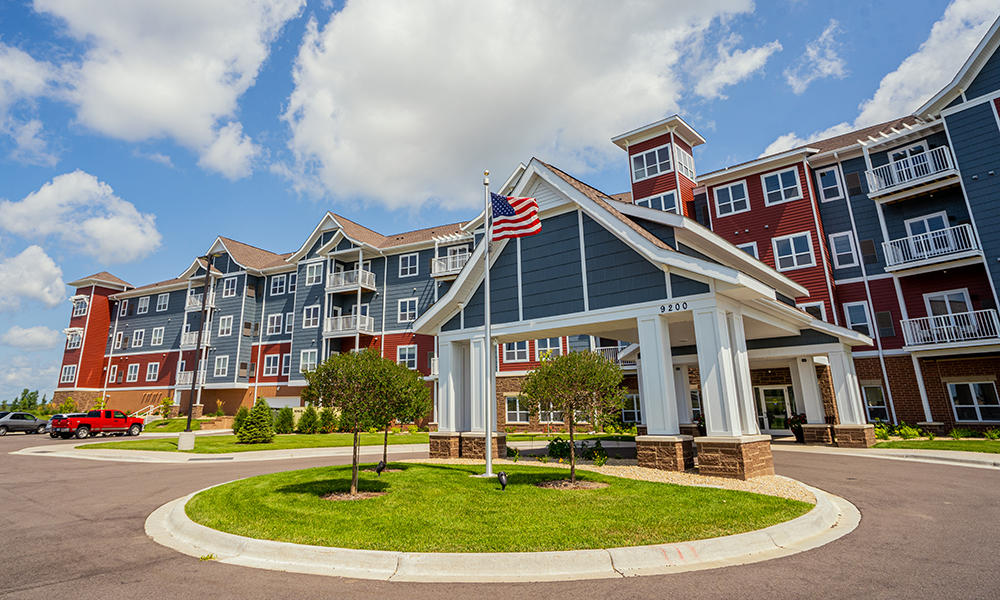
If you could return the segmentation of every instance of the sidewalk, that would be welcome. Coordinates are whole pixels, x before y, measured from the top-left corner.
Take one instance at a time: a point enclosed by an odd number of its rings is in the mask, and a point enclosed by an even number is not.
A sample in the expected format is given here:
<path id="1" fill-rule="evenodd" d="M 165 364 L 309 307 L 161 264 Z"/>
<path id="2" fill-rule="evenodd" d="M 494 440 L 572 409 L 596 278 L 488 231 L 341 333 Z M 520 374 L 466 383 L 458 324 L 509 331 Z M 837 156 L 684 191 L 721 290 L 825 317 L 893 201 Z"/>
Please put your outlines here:
<path id="1" fill-rule="evenodd" d="M 893 460 L 905 460 L 930 463 L 993 469 L 1000 469 L 1000 454 L 983 453 L 960 451 L 883 448 L 854 449 L 825 446 L 813 446 L 782 442 L 772 443 L 772 451 L 785 452 L 799 452 L 886 459 Z"/>
<path id="2" fill-rule="evenodd" d="M 71 446 L 37 446 L 22 449 L 11 454 L 105 461 L 155 463 L 244 462 L 331 457 L 351 457 L 352 447 L 303 448 L 293 449 L 248 451 L 244 452 L 212 454 L 199 454 L 184 452 L 127 450 L 115 449 L 77 449 L 75 445 Z M 388 453 L 390 457 L 416 453 L 427 453 L 428 444 L 398 444 L 389 446 Z M 369 461 L 380 459 L 382 455 L 382 445 L 376 446 L 361 446 L 359 452 L 362 459 Z"/>

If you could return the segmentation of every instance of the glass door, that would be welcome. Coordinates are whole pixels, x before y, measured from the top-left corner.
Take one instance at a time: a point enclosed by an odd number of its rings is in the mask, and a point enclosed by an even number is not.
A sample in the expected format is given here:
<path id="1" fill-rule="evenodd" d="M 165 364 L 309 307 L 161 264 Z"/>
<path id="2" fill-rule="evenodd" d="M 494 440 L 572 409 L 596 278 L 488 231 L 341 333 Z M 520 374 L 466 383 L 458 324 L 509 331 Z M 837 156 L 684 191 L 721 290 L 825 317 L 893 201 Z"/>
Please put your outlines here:
<path id="1" fill-rule="evenodd" d="M 913 259 L 921 259 L 949 253 L 955 250 L 956 246 L 952 231 L 948 226 L 948 219 L 945 211 L 906 221 L 906 225 L 909 236 Z"/>
<path id="2" fill-rule="evenodd" d="M 788 419 L 791 415 L 787 387 L 757 387 L 758 420 L 761 430 L 766 433 L 790 433 Z"/>
<path id="3" fill-rule="evenodd" d="M 925 301 L 935 341 L 944 342 L 966 339 L 963 334 L 973 332 L 978 327 L 967 290 L 961 289 L 925 295 Z"/>

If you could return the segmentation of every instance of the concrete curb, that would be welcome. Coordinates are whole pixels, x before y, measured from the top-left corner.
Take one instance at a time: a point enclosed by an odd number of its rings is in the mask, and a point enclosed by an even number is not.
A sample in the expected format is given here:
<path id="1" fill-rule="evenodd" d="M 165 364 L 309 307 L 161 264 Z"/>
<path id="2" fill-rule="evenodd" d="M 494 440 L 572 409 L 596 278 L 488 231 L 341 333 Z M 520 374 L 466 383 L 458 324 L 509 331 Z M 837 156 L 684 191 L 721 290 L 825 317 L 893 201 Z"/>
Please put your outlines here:
<path id="1" fill-rule="evenodd" d="M 781 557 L 816 548 L 848 534 L 860 523 L 861 515 L 854 505 L 844 499 L 805 485 L 815 496 L 818 504 L 808 513 L 790 521 L 752 532 L 696 541 L 633 547 L 572 551 L 512 553 L 421 553 L 359 550 L 304 545 L 249 538 L 218 531 L 193 522 L 186 514 L 185 505 L 198 491 L 169 502 L 157 509 L 146 519 L 145 532 L 157 543 L 191 556 L 202 557 L 210 554 L 222 563 L 288 572 L 391 581 L 428 582 L 525 582 L 591 579 L 667 574 L 745 564 Z"/>
<path id="2" fill-rule="evenodd" d="M 181 452 L 126 450 L 116 449 L 76 449 L 80 445 L 93 442 L 84 442 L 71 446 L 35 446 L 11 452 L 8 454 L 102 461 L 165 464 L 194 464 L 248 462 L 319 458 L 350 457 L 353 449 L 349 446 L 250 451 L 234 453 L 204 454 Z M 389 446 L 388 454 L 393 455 L 427 452 L 427 444 L 397 444 Z M 359 452 L 362 457 L 382 457 L 382 445 L 378 446 L 361 446 Z"/>
<path id="3" fill-rule="evenodd" d="M 824 446 L 793 446 L 786 444 L 772 444 L 772 451 L 796 452 L 821 454 L 917 462 L 942 465 L 992 469 L 1000 468 L 1000 455 L 965 451 L 883 448 L 849 449 Z"/>

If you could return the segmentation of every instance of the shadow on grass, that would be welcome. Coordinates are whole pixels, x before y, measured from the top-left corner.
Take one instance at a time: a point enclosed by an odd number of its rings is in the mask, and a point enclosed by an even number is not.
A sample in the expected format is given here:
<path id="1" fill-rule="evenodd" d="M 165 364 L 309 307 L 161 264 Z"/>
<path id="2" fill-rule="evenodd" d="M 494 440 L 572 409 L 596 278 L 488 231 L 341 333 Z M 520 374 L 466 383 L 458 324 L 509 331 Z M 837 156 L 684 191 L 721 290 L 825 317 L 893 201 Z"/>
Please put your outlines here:
<path id="1" fill-rule="evenodd" d="M 351 480 L 350 475 L 343 479 L 326 479 L 289 485 L 276 488 L 275 492 L 286 494 L 307 495 L 312 495 L 323 497 L 333 493 L 349 493 Z M 381 480 L 359 479 L 357 489 L 361 492 L 384 492 L 390 487 L 388 482 Z"/>

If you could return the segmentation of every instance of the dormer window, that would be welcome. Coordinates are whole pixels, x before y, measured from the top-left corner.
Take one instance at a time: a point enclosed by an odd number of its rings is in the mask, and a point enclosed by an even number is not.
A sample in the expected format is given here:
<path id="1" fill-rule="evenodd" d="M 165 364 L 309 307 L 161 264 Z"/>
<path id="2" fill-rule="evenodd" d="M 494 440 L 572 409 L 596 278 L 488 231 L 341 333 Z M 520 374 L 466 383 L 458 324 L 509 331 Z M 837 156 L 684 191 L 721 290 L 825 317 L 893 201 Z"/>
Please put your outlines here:
<path id="1" fill-rule="evenodd" d="M 86 315 L 88 306 L 87 298 L 77 298 L 73 300 L 73 307 L 72 316 L 77 317 Z"/>
<path id="2" fill-rule="evenodd" d="M 667 172 L 671 170 L 671 159 L 670 144 L 666 145 L 647 151 L 638 154 L 632 155 L 632 181 L 637 182 Z"/>

